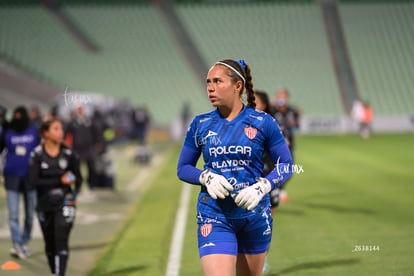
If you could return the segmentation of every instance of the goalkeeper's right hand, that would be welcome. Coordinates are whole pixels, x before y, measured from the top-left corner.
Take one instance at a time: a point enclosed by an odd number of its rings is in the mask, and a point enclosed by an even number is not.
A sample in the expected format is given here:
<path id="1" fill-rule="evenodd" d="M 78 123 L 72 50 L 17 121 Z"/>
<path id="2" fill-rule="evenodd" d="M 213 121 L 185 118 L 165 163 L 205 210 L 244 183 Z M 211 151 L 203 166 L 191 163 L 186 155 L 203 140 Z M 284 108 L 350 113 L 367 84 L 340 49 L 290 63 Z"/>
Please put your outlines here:
<path id="1" fill-rule="evenodd" d="M 205 186 L 207 189 L 207 191 L 212 198 L 215 199 L 219 198 L 223 199 L 227 196 L 229 195 L 229 191 L 233 191 L 233 186 L 228 182 L 226 178 L 221 175 L 213 173 L 210 169 L 205 169 L 201 174 L 199 179 L 201 184 Z"/>

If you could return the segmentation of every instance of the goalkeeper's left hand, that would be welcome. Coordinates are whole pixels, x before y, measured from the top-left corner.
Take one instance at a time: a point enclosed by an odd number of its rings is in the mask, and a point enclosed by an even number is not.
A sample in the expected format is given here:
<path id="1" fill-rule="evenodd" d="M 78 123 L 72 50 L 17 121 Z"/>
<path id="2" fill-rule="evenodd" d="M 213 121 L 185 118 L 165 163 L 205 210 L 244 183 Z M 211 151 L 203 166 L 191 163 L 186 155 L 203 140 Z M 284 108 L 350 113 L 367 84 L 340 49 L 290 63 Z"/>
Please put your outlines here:
<path id="1" fill-rule="evenodd" d="M 271 191 L 271 185 L 270 181 L 265 178 L 259 178 L 257 182 L 251 186 L 245 188 L 239 192 L 235 198 L 235 203 L 240 207 L 245 208 L 248 210 L 253 210 L 258 204 L 265 195 Z"/>

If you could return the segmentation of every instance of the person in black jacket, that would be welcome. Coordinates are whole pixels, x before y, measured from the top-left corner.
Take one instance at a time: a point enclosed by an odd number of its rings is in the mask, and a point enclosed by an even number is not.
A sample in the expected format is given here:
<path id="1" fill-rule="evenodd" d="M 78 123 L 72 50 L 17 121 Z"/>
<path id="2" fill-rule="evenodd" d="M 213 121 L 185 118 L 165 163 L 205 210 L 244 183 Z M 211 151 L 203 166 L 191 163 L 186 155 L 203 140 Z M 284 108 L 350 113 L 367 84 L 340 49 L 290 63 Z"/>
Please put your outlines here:
<path id="1" fill-rule="evenodd" d="M 80 189 L 82 178 L 80 171 L 78 158 L 73 151 L 65 146 L 62 142 L 64 134 L 62 124 L 59 119 L 54 118 L 43 123 L 41 127 L 41 133 L 44 140 L 42 144 L 38 146 L 31 152 L 29 172 L 30 182 L 36 189 L 37 193 L 37 204 L 36 209 L 45 244 L 45 251 L 50 270 L 55 275 L 65 275 L 69 254 L 69 237 L 74 221 L 76 213 L 76 196 Z"/>
<path id="2" fill-rule="evenodd" d="M 289 149 L 291 153 L 292 157 L 294 157 L 295 149 L 295 138 L 296 134 L 299 129 L 300 125 L 300 119 L 301 115 L 299 109 L 293 106 L 289 103 L 289 99 L 290 95 L 287 88 L 279 88 L 276 93 L 273 102 L 273 117 L 276 119 L 280 126 L 284 136 L 286 138 Z M 280 189 L 279 197 L 281 202 L 288 202 L 289 198 L 286 189 L 288 182 L 285 182 L 283 186 Z"/>
<path id="3" fill-rule="evenodd" d="M 85 114 L 84 106 L 79 105 L 75 108 L 72 120 L 68 124 L 66 130 L 66 144 L 72 148 L 74 152 L 78 155 L 80 162 L 85 162 L 87 166 L 87 180 L 89 188 L 93 190 L 96 185 L 97 187 L 96 179 L 95 160 L 97 152 L 97 145 L 98 141 L 97 134 L 97 130 L 93 122 L 90 117 Z"/>

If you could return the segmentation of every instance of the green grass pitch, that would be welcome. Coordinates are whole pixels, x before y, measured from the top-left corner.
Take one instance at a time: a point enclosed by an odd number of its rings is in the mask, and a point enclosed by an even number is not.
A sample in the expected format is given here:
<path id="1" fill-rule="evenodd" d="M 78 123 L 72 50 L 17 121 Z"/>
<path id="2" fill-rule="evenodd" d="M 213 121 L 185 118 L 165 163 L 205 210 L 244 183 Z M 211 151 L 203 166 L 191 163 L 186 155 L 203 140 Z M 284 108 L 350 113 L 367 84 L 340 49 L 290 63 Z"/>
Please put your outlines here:
<path id="1" fill-rule="evenodd" d="M 270 270 L 266 275 L 413 275 L 414 234 L 414 134 L 376 134 L 366 141 L 355 135 L 333 136 L 299 136 L 297 140 L 297 150 L 295 154 L 295 162 L 305 170 L 299 174 L 295 174 L 287 185 L 290 201 L 277 209 L 274 218 L 274 228 L 272 244 L 268 257 Z M 89 275 L 164 275 L 174 223 L 175 215 L 179 202 L 181 183 L 176 177 L 176 165 L 180 144 L 172 152 L 134 208 L 122 229 L 118 232 L 110 246 L 106 248 L 101 258 Z M 185 236 L 180 275 L 202 275 L 198 256 L 196 236 L 195 207 L 198 187 L 193 187 Z"/>

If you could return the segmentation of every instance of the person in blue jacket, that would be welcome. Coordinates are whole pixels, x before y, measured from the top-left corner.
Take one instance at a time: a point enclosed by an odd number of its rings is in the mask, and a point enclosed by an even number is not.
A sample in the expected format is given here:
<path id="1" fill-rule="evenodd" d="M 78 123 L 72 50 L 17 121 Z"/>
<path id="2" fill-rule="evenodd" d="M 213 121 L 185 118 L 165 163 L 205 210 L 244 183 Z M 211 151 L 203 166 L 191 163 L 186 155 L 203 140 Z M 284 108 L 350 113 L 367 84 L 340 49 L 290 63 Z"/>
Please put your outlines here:
<path id="1" fill-rule="evenodd" d="M 178 178 L 188 183 L 201 186 L 197 204 L 198 244 L 199 254 L 204 275 L 261 275 L 267 251 L 271 242 L 273 221 L 270 212 L 269 192 L 283 184 L 291 175 L 292 158 L 285 140 L 277 123 L 271 115 L 255 109 L 255 100 L 250 66 L 243 60 L 226 59 L 215 63 L 207 73 L 207 95 L 214 109 L 209 112 L 195 116 L 187 131 L 178 160 L 177 169 Z M 267 175 L 263 176 L 263 156 L 265 149 L 269 152 L 275 166 Z M 201 154 L 204 162 L 204 169 L 198 169 L 196 165 Z"/>
<path id="2" fill-rule="evenodd" d="M 3 172 L 7 196 L 8 218 L 13 246 L 10 250 L 11 255 L 18 258 L 26 258 L 31 254 L 28 245 L 31 239 L 31 235 L 33 222 L 33 217 L 36 201 L 36 193 L 29 181 L 29 160 L 31 151 L 39 144 L 39 138 L 37 129 L 30 121 L 27 109 L 23 106 L 19 106 L 14 110 L 11 122 L 6 124 L 0 139 L 0 154 L 5 149 L 7 150 Z M 23 228 L 20 227 L 19 218 L 19 208 L 20 194 L 23 194 L 25 214 Z"/>

